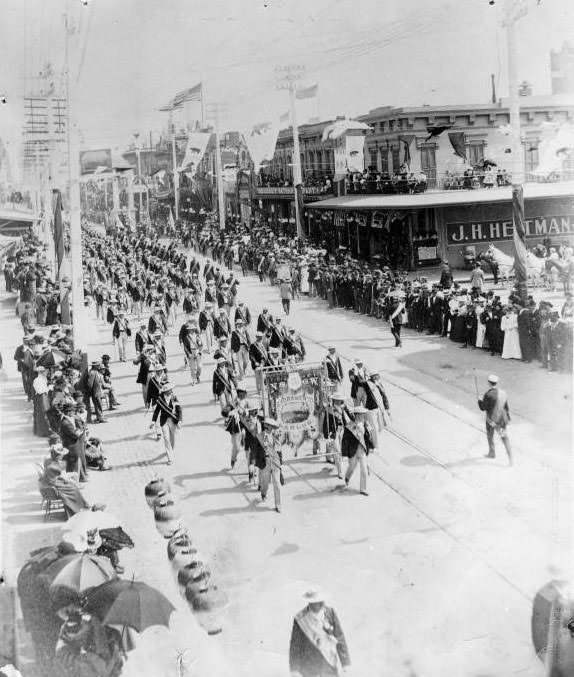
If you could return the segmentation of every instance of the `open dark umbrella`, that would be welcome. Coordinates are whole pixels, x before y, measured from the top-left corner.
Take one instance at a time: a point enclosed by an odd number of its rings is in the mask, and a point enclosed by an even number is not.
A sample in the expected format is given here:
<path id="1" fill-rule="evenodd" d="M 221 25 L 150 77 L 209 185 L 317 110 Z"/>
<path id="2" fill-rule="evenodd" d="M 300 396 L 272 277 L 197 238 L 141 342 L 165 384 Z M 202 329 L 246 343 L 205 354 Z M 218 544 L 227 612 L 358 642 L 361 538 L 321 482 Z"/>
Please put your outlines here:
<path id="1" fill-rule="evenodd" d="M 56 561 L 42 575 L 48 582 L 51 595 L 55 598 L 69 599 L 71 597 L 79 598 L 88 591 L 99 586 L 105 582 L 118 577 L 109 559 L 94 554 L 86 553 L 77 553 L 64 556 Z"/>
<path id="2" fill-rule="evenodd" d="M 484 159 L 482 162 L 482 166 L 485 168 L 497 166 L 497 163 L 494 161 L 490 159 Z"/>
<path id="3" fill-rule="evenodd" d="M 84 610 L 96 616 L 106 625 L 128 626 L 140 632 L 153 625 L 169 625 L 169 619 L 175 608 L 162 593 L 142 582 L 118 579 L 104 583 L 90 592 L 85 601 Z"/>
<path id="4" fill-rule="evenodd" d="M 56 366 L 62 365 L 67 358 L 67 355 L 58 349 L 52 348 L 43 353 L 37 360 L 36 364 L 43 367 L 48 368 L 52 368 Z"/>

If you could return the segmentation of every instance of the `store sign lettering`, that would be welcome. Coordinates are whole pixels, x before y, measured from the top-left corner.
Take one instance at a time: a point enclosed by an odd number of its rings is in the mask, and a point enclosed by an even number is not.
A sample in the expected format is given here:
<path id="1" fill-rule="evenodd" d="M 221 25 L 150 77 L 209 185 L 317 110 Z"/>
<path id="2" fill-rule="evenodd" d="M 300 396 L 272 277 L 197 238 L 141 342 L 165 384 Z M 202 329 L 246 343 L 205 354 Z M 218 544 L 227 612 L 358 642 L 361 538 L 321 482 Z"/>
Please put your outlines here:
<path id="1" fill-rule="evenodd" d="M 511 219 L 507 221 L 447 223 L 447 232 L 448 244 L 454 244 L 485 241 L 508 240 L 513 238 L 513 224 Z M 574 234 L 574 216 L 552 216 L 550 217 L 537 217 L 525 219 L 525 235 L 532 238 L 548 236 L 569 235 Z"/>

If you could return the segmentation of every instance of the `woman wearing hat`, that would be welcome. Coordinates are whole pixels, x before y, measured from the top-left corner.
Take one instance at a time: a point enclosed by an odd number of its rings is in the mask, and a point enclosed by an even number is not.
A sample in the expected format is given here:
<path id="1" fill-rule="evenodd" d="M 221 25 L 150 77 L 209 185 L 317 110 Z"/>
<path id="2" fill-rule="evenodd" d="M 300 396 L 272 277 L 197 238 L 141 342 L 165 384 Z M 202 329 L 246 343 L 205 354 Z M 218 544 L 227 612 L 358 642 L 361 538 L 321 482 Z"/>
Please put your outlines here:
<path id="1" fill-rule="evenodd" d="M 350 658 L 347 643 L 340 623 L 336 613 L 332 607 L 326 605 L 324 595 L 315 590 L 310 590 L 303 595 L 306 605 L 294 618 L 290 642 L 289 661 L 291 675 L 303 677 L 338 677 L 350 664 Z"/>
<path id="2" fill-rule="evenodd" d="M 35 370 L 36 377 L 32 383 L 34 412 L 33 410 L 33 431 L 36 436 L 43 437 L 47 437 L 50 433 L 50 426 L 47 417 L 47 412 L 50 407 L 50 403 L 48 395 L 49 389 L 48 382 L 45 374 L 46 370 L 43 366 L 37 366 Z"/>

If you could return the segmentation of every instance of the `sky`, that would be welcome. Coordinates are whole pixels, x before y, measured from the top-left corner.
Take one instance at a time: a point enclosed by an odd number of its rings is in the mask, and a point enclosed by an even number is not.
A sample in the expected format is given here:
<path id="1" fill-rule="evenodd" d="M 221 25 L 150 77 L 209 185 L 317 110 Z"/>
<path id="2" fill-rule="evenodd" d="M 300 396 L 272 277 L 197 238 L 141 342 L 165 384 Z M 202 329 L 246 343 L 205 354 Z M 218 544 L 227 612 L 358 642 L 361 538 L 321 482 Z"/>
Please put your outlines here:
<path id="1" fill-rule="evenodd" d="M 45 62 L 51 62 L 58 83 L 64 82 L 65 52 L 64 13 L 68 11 L 71 110 L 85 148 L 128 147 L 137 132 L 146 140 L 166 129 L 168 113 L 157 111 L 178 91 L 202 82 L 205 104 L 226 104 L 223 128 L 244 130 L 260 122 L 275 121 L 288 109 L 288 93 L 276 89 L 275 67 L 287 64 L 304 64 L 303 86 L 319 83 L 319 99 L 306 102 L 300 117 L 356 116 L 380 105 L 428 105 L 489 102 L 491 93 L 490 74 L 494 73 L 498 97 L 507 95 L 505 31 L 502 26 L 504 0 L 497 0 L 492 7 L 487 0 L 87 0 L 87 7 L 79 0 L 0 0 L 0 92 L 9 102 L 0 107 L 0 138 L 16 146 L 21 133 L 23 93 L 32 89 Z M 518 77 L 532 83 L 535 94 L 550 94 L 550 50 L 573 38 L 574 4 L 571 0 L 526 0 L 531 9 L 518 23 Z M 200 117 L 199 105 L 190 105 L 187 114 Z"/>

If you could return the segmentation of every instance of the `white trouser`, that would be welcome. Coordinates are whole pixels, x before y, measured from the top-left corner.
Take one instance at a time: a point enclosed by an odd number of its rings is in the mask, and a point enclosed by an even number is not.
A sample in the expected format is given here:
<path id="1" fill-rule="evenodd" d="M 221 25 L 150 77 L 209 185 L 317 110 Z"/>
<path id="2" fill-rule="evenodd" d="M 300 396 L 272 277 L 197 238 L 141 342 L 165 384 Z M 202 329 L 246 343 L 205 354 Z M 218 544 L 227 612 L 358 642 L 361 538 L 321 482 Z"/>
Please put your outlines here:
<path id="1" fill-rule="evenodd" d="M 270 481 L 271 479 L 273 483 L 275 507 L 281 507 L 280 478 L 280 467 L 272 467 L 268 457 L 265 468 L 261 469 L 259 473 L 259 481 L 262 498 L 266 497 Z"/>
<path id="2" fill-rule="evenodd" d="M 173 460 L 175 443 L 175 438 L 176 424 L 170 417 L 166 422 L 161 428 L 162 435 L 164 444 L 164 450 L 169 460 Z"/>
<path id="3" fill-rule="evenodd" d="M 241 346 L 239 351 L 234 354 L 235 360 L 237 367 L 240 379 L 243 379 L 249 364 L 249 353 L 247 347 Z"/>
<path id="4" fill-rule="evenodd" d="M 350 458 L 345 477 L 346 482 L 349 482 L 356 468 L 357 464 L 359 464 L 360 472 L 360 491 L 367 491 L 368 461 L 367 455 L 362 447 L 360 447 L 352 458 Z"/>

